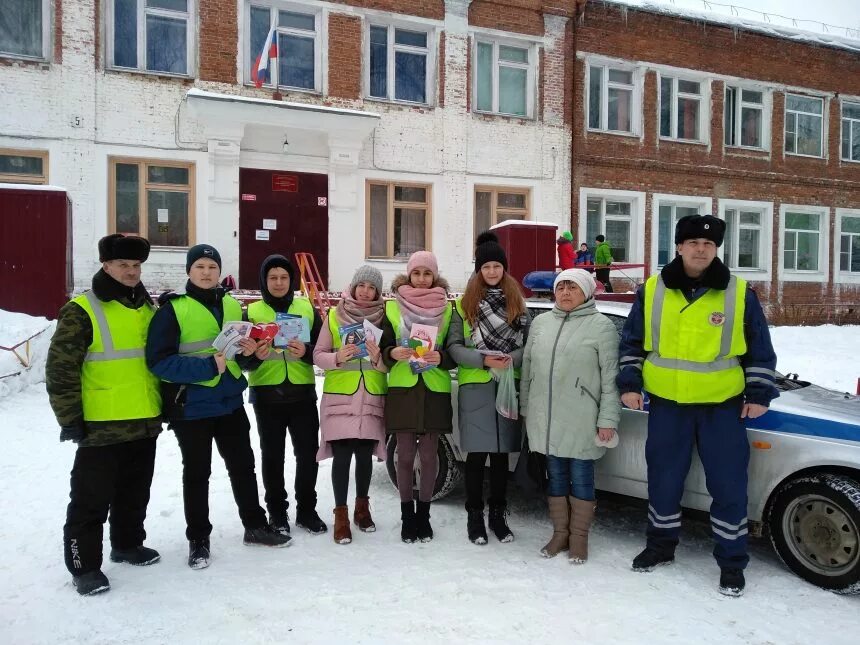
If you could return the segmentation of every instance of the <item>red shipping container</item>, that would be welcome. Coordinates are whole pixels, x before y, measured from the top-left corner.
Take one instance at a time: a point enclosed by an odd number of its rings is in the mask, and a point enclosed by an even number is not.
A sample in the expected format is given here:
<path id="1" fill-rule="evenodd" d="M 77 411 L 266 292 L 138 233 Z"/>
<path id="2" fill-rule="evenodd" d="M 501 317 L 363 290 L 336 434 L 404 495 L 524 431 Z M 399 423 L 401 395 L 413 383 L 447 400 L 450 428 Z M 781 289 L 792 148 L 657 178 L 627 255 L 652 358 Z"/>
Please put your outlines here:
<path id="1" fill-rule="evenodd" d="M 498 224 L 490 229 L 497 235 L 500 244 L 506 253 L 508 261 L 508 273 L 519 282 L 526 297 L 531 297 L 532 291 L 521 286 L 525 275 L 533 271 L 556 271 L 556 250 L 557 224 L 516 220 L 508 220 Z"/>
<path id="2" fill-rule="evenodd" d="M 24 313 L 54 319 L 73 291 L 72 249 L 72 203 L 65 190 L 36 186 L 9 184 L 0 184 L 0 309 Z"/>

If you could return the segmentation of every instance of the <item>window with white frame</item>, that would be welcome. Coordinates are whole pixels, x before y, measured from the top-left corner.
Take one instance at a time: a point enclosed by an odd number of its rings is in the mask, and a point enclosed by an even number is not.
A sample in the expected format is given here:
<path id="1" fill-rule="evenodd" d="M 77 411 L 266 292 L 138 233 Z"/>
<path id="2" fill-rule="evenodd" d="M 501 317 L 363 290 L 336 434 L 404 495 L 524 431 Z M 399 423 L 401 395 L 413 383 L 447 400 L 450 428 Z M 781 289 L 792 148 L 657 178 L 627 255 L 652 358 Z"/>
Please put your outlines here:
<path id="1" fill-rule="evenodd" d="M 165 74 L 190 75 L 194 49 L 195 21 L 193 15 L 195 0 L 108 0 L 108 25 L 109 29 L 108 48 L 109 67 L 131 69 Z"/>
<path id="2" fill-rule="evenodd" d="M 630 200 L 605 197 L 589 196 L 586 203 L 586 239 L 579 242 L 588 244 L 592 249 L 597 235 L 603 234 L 610 247 L 612 258 L 617 262 L 629 262 L 633 256 L 632 249 L 632 230 L 633 226 L 632 215 L 632 204 Z"/>
<path id="3" fill-rule="evenodd" d="M 848 161 L 855 161 L 860 162 L 860 102 L 843 101 L 841 108 L 842 127 L 841 150 L 841 159 Z"/>
<path id="4" fill-rule="evenodd" d="M 588 129 L 635 134 L 638 130 L 638 106 L 639 98 L 636 85 L 636 74 L 634 70 L 608 65 L 600 65 L 590 64 L 588 68 Z"/>
<path id="5" fill-rule="evenodd" d="M 366 204 L 366 258 L 379 258 L 406 259 L 415 251 L 430 250 L 431 210 L 431 186 L 411 183 L 367 181 Z"/>
<path id="6" fill-rule="evenodd" d="M 822 229 L 825 217 L 819 212 L 793 212 L 790 208 L 784 212 L 783 245 L 783 268 L 788 271 L 801 271 L 818 272 L 822 265 L 820 256 Z"/>
<path id="7" fill-rule="evenodd" d="M 473 233 L 475 237 L 484 231 L 501 222 L 511 220 L 526 220 L 530 218 L 530 189 L 526 188 L 490 187 L 475 186 L 475 211 Z"/>
<path id="8" fill-rule="evenodd" d="M 764 207 L 731 203 L 721 209 L 723 218 L 726 223 L 726 227 L 722 249 L 723 260 L 730 269 L 744 271 L 767 271 L 770 256 L 767 252 L 770 241 L 768 234 L 768 211 Z"/>
<path id="9" fill-rule="evenodd" d="M 430 87 L 430 55 L 431 33 L 426 30 L 401 28 L 397 26 L 371 23 L 369 27 L 369 45 L 367 89 L 369 97 L 386 100 L 425 104 L 429 103 Z"/>
<path id="10" fill-rule="evenodd" d="M 839 219 L 839 272 L 852 274 L 860 278 L 860 211 L 852 214 L 840 214 Z"/>
<path id="11" fill-rule="evenodd" d="M 724 110 L 724 127 L 725 145 L 759 149 L 767 149 L 769 145 L 769 133 L 768 128 L 769 114 L 765 106 L 766 93 L 762 91 L 733 86 L 726 86 Z"/>
<path id="12" fill-rule="evenodd" d="M 260 76 L 260 83 L 270 87 L 315 91 L 321 91 L 321 76 L 320 13 L 311 11 L 287 10 L 262 2 L 249 4 L 248 46 L 246 66 L 246 82 L 253 82 L 253 73 L 262 57 L 268 56 L 271 50 L 271 43 L 266 42 L 270 30 L 274 27 L 274 38 L 277 44 L 277 59 L 273 65 L 270 61 L 267 69 Z"/>
<path id="13" fill-rule="evenodd" d="M 48 184 L 48 151 L 24 150 L 0 149 L 0 183 Z"/>
<path id="14" fill-rule="evenodd" d="M 533 113 L 535 68 L 537 55 L 533 47 L 528 45 L 516 45 L 478 39 L 475 46 L 474 103 L 476 111 L 523 117 L 531 117 Z"/>
<path id="15" fill-rule="evenodd" d="M 655 245 L 656 249 L 656 262 L 658 267 L 664 266 L 672 261 L 675 257 L 675 247 L 674 238 L 675 228 L 678 220 L 685 216 L 692 215 L 705 214 L 710 212 L 709 206 L 704 202 L 697 202 L 682 200 L 677 201 L 666 199 L 655 198 L 657 206 L 656 237 Z"/>
<path id="16" fill-rule="evenodd" d="M 704 99 L 707 81 L 701 80 L 690 80 L 674 77 L 660 76 L 660 136 L 664 138 L 701 142 L 705 141 L 705 137 L 707 118 L 707 107 Z"/>
<path id="17" fill-rule="evenodd" d="M 785 152 L 796 155 L 821 157 L 823 148 L 823 122 L 824 102 L 823 98 L 786 94 L 785 99 Z"/>
<path id="18" fill-rule="evenodd" d="M 46 59 L 49 40 L 50 9 L 49 0 L 14 0 L 0 3 L 0 56 L 7 56 L 38 59 Z"/>

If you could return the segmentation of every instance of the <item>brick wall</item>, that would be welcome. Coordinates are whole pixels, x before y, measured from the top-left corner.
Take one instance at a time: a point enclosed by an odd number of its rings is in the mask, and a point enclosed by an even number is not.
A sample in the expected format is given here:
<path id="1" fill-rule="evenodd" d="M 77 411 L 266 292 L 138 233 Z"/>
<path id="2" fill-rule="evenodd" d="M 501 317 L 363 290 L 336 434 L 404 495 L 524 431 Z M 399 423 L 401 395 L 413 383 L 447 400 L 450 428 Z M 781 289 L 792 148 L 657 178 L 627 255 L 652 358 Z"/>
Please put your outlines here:
<path id="1" fill-rule="evenodd" d="M 199 76 L 201 80 L 235 84 L 237 80 L 237 57 L 238 37 L 237 0 L 200 0 L 199 5 Z"/>
<path id="2" fill-rule="evenodd" d="M 405 14 L 409 15 L 440 20 L 444 18 L 445 10 L 445 0 L 329 0 L 338 4 L 349 5 L 369 9 Z"/>
<path id="3" fill-rule="evenodd" d="M 576 23 L 576 51 L 637 62 L 644 68 L 641 136 L 628 136 L 586 131 L 585 93 L 586 63 L 581 57 L 574 62 L 573 125 L 573 169 L 572 230 L 578 230 L 583 213 L 579 213 L 579 187 L 638 191 L 646 193 L 644 230 L 646 271 L 651 272 L 652 195 L 656 193 L 709 197 L 713 198 L 713 214 L 717 214 L 719 198 L 773 202 L 772 250 L 770 260 L 772 280 L 754 285 L 774 321 L 805 322 L 860 320 L 860 285 L 833 283 L 833 258 L 838 249 L 835 233 L 835 208 L 860 208 L 860 165 L 840 161 L 840 124 L 838 99 L 827 100 L 825 158 L 806 158 L 784 154 L 784 112 L 786 87 L 852 95 L 860 94 L 860 54 L 779 39 L 630 9 L 624 14 L 617 8 L 590 2 L 584 17 Z M 770 151 L 755 151 L 724 146 L 723 116 L 725 81 L 719 77 L 710 79 L 709 144 L 693 144 L 662 140 L 658 136 L 658 72 L 653 67 L 663 65 L 772 84 Z M 829 208 L 829 249 L 822 261 L 828 268 L 828 280 L 820 283 L 779 282 L 779 209 L 782 204 L 817 205 Z"/>
<path id="4" fill-rule="evenodd" d="M 328 90 L 330 96 L 348 99 L 359 99 L 361 92 L 362 58 L 362 30 L 360 18 L 331 12 L 329 16 L 328 35 L 329 48 L 328 57 L 328 77 L 329 81 Z"/>

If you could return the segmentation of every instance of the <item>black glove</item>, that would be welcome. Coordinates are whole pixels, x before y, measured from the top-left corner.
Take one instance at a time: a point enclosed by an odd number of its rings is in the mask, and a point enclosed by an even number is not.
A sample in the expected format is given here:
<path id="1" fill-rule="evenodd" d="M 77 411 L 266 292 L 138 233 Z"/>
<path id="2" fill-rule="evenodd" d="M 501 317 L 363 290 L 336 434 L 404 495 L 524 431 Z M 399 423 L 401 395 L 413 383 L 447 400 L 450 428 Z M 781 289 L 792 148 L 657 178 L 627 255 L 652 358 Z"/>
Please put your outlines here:
<path id="1" fill-rule="evenodd" d="M 60 441 L 70 441 L 77 443 L 83 440 L 86 435 L 86 430 L 84 421 L 80 419 L 68 425 L 61 426 Z"/>

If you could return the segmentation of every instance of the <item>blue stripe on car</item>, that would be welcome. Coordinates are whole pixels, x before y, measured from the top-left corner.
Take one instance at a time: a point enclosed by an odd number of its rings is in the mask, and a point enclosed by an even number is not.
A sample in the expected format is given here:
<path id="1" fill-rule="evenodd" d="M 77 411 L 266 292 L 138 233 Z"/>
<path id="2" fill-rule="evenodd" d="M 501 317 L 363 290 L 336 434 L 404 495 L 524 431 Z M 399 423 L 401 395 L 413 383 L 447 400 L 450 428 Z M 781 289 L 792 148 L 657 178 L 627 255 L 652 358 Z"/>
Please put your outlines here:
<path id="1" fill-rule="evenodd" d="M 860 425 L 852 424 L 830 420 L 804 416 L 796 414 L 774 410 L 769 410 L 765 415 L 749 422 L 749 428 L 763 430 L 843 440 L 860 441 Z"/>

